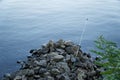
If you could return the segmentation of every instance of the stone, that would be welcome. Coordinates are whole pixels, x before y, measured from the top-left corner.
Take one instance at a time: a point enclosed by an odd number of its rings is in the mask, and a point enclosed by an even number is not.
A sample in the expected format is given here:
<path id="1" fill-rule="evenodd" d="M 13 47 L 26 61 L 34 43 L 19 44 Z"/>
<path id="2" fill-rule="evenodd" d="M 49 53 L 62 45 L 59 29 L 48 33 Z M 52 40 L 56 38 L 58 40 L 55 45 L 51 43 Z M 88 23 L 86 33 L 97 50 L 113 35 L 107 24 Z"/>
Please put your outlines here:
<path id="1" fill-rule="evenodd" d="M 89 54 L 86 55 L 88 56 L 86 57 L 91 58 L 91 55 Z"/>
<path id="2" fill-rule="evenodd" d="M 22 80 L 27 80 L 27 76 L 26 78 L 24 74 L 22 77 Z M 30 80 L 30 79 L 29 78 L 29 80 Z"/>
<path id="3" fill-rule="evenodd" d="M 67 58 L 64 60 L 69 61 L 70 61 L 71 57 L 68 53 L 65 58 Z"/>
<path id="4" fill-rule="evenodd" d="M 57 75 L 61 73 L 60 72 L 58 69 L 54 68 L 51 70 L 51 74 L 53 75 Z"/>
<path id="5" fill-rule="evenodd" d="M 54 42 L 51 40 L 50 40 L 47 45 L 47 47 L 54 47 Z"/>
<path id="6" fill-rule="evenodd" d="M 46 42 L 45 44 L 42 44 L 41 46 L 42 48 L 46 48 L 47 46 Z"/>
<path id="7" fill-rule="evenodd" d="M 47 48 L 49 48 L 49 52 L 53 52 L 55 49 L 54 48 L 55 46 L 53 41 L 51 40 L 50 40 L 47 45 Z"/>
<path id="8" fill-rule="evenodd" d="M 65 50 L 68 54 L 71 54 L 72 52 L 71 47 L 66 47 Z"/>
<path id="9" fill-rule="evenodd" d="M 33 75 L 32 77 L 27 77 L 27 80 L 34 80 L 34 79 Z"/>
<path id="10" fill-rule="evenodd" d="M 39 79 L 40 77 L 40 75 L 34 75 L 35 80 L 36 79 Z"/>
<path id="11" fill-rule="evenodd" d="M 23 76 L 21 75 L 29 76 L 33 76 L 34 74 L 34 70 L 32 69 L 23 69 L 19 71 L 16 75 L 18 75 Z"/>
<path id="12" fill-rule="evenodd" d="M 71 80 L 75 80 L 77 77 L 76 73 L 70 73 L 69 75 Z"/>
<path id="13" fill-rule="evenodd" d="M 63 60 L 64 57 L 61 55 L 57 55 L 52 58 L 54 62 L 55 61 L 58 61 Z"/>
<path id="14" fill-rule="evenodd" d="M 46 80 L 56 80 L 54 78 L 50 76 L 46 76 Z"/>
<path id="15" fill-rule="evenodd" d="M 65 50 L 61 49 L 56 49 L 56 50 L 60 55 L 64 54 Z"/>
<path id="16" fill-rule="evenodd" d="M 26 69 L 24 68 L 28 68 L 28 66 L 25 61 L 19 61 L 21 60 L 17 61 L 17 63 L 21 65 L 21 68 Z"/>
<path id="17" fill-rule="evenodd" d="M 69 73 L 70 71 L 70 69 L 67 63 L 63 62 L 59 62 L 55 65 L 60 69 L 64 69 L 64 72 Z"/>
<path id="18" fill-rule="evenodd" d="M 46 67 L 47 65 L 47 61 L 46 60 L 42 60 L 38 61 L 36 59 L 35 63 L 40 66 Z"/>
<path id="19" fill-rule="evenodd" d="M 46 72 L 47 70 L 44 68 L 40 68 L 39 73 L 40 74 L 42 74 Z"/>
<path id="20" fill-rule="evenodd" d="M 64 49 L 65 47 L 64 43 L 65 41 L 61 39 L 60 40 L 55 43 L 57 44 L 55 44 L 57 48 L 59 48 Z"/>
<path id="21" fill-rule="evenodd" d="M 92 77 L 92 76 L 96 75 L 96 73 L 93 69 L 93 71 L 87 73 L 87 75 Z"/>
<path id="22" fill-rule="evenodd" d="M 79 51 L 79 46 L 75 45 L 71 48 L 75 56 L 77 56 Z"/>
<path id="23" fill-rule="evenodd" d="M 77 76 L 77 79 L 80 80 L 84 80 L 85 76 L 86 77 L 85 73 L 81 70 L 79 70 L 79 72 Z"/>
<path id="24" fill-rule="evenodd" d="M 50 52 L 48 55 L 48 56 L 53 57 L 58 55 L 58 52 Z"/>
<path id="25" fill-rule="evenodd" d="M 16 80 L 22 80 L 22 76 L 17 76 L 13 79 Z"/>
<path id="26" fill-rule="evenodd" d="M 30 53 L 35 54 L 37 51 L 37 49 L 32 49 L 31 48 Z"/>
<path id="27" fill-rule="evenodd" d="M 9 73 L 7 73 L 3 76 L 9 78 L 11 77 L 11 74 Z"/>
<path id="28" fill-rule="evenodd" d="M 65 49 L 68 54 L 75 54 L 73 55 L 77 56 L 79 51 L 79 46 L 75 45 L 74 45 L 70 47 L 66 47 Z"/>
<path id="29" fill-rule="evenodd" d="M 29 69 L 26 75 L 29 76 L 33 76 L 34 74 L 34 70 L 33 69 Z"/>
<path id="30" fill-rule="evenodd" d="M 65 73 L 63 74 L 62 74 L 59 80 L 71 80 L 69 76 L 67 76 L 69 75 Z"/>
<path id="31" fill-rule="evenodd" d="M 74 45 L 74 43 L 70 41 L 65 41 L 65 46 L 68 46 L 66 47 Z"/>
<path id="32" fill-rule="evenodd" d="M 39 49 L 39 53 L 46 54 L 49 52 L 49 48 L 45 47 L 43 49 Z"/>
<path id="33" fill-rule="evenodd" d="M 50 76 L 51 75 L 50 72 L 46 72 L 45 71 L 44 76 Z"/>
<path id="34" fill-rule="evenodd" d="M 71 57 L 71 62 L 76 62 L 77 60 L 72 54 Z"/>

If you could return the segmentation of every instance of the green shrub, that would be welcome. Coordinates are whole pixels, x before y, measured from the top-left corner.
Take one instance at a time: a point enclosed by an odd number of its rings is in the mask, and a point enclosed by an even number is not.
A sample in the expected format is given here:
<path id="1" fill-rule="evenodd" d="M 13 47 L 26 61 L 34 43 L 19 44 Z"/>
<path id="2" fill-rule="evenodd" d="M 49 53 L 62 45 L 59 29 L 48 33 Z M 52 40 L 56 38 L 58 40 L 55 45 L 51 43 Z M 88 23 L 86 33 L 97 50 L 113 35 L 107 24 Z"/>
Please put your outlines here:
<path id="1" fill-rule="evenodd" d="M 106 70 L 104 70 L 100 73 L 102 74 L 104 79 L 102 80 L 120 80 L 120 50 L 117 46 L 116 43 L 109 41 L 103 38 L 105 37 L 101 36 L 95 41 L 96 48 L 98 49 L 94 50 L 91 50 L 91 51 L 99 56 L 99 60 L 95 61 L 95 65 L 96 64 L 100 66 L 105 69 Z"/>

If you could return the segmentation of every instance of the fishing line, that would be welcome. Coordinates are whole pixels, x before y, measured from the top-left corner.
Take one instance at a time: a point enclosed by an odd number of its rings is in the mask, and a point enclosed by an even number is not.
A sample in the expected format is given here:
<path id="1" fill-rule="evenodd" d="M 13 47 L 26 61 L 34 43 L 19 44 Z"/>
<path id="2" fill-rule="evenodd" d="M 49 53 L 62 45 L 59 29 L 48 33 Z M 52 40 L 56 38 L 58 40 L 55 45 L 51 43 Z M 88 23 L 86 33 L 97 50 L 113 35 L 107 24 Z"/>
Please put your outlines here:
<path id="1" fill-rule="evenodd" d="M 87 27 L 88 17 L 85 21 L 85 22 L 82 32 L 80 39 L 79 45 L 81 45 L 83 38 L 83 37 L 85 33 L 86 27 Z"/>

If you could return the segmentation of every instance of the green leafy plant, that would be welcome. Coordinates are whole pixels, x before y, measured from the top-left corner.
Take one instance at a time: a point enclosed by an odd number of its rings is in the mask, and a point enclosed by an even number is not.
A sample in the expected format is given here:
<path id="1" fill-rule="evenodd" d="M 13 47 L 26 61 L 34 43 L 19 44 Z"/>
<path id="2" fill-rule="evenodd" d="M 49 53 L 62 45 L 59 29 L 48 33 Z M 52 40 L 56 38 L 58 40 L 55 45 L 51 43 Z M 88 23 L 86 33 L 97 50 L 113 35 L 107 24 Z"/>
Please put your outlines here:
<path id="1" fill-rule="evenodd" d="M 96 48 L 98 49 L 94 50 L 92 50 L 90 51 L 98 55 L 99 56 L 99 60 L 95 61 L 95 65 L 96 64 L 100 66 L 104 69 L 106 70 L 101 71 L 101 73 L 103 76 L 103 80 L 120 80 L 120 50 L 117 46 L 116 43 L 109 41 L 103 38 L 105 37 L 101 36 L 95 41 Z"/>

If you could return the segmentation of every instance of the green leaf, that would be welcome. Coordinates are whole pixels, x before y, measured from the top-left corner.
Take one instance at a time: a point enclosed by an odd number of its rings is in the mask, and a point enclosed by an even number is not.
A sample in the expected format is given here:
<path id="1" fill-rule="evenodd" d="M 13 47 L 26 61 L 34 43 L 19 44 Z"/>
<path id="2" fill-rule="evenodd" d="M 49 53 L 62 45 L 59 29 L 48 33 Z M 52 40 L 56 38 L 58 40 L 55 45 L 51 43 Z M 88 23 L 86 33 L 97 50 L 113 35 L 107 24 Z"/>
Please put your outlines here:
<path id="1" fill-rule="evenodd" d="M 102 80 L 120 80 L 120 48 L 117 47 L 116 43 L 115 43 L 111 41 L 106 40 L 102 35 L 95 41 L 93 42 L 95 42 L 96 50 L 90 50 L 91 52 L 96 54 L 101 57 L 98 59 L 100 60 L 95 61 L 95 64 L 100 66 L 105 69 L 107 70 L 104 71 L 100 73 L 104 76 L 104 79 Z"/>

